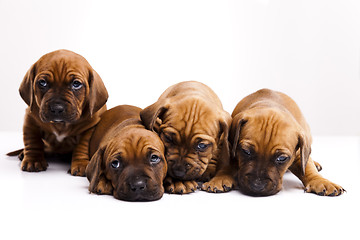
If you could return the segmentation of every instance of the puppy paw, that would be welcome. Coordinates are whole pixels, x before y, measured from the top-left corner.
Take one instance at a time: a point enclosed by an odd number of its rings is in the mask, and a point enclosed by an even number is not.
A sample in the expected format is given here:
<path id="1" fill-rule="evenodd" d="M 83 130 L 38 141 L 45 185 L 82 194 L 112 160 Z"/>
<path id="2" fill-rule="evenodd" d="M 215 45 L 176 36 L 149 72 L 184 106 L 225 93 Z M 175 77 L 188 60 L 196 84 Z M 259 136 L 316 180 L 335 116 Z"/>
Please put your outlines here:
<path id="1" fill-rule="evenodd" d="M 113 187 L 111 183 L 111 182 L 104 179 L 100 179 L 98 184 L 95 188 L 90 190 L 90 192 L 92 192 L 96 194 L 103 195 L 112 195 L 113 193 Z"/>
<path id="2" fill-rule="evenodd" d="M 165 192 L 169 193 L 182 194 L 186 194 L 190 193 L 195 192 L 196 189 L 198 189 L 198 183 L 195 181 L 174 181 L 170 178 L 166 178 L 164 182 Z"/>
<path id="3" fill-rule="evenodd" d="M 45 159 L 36 160 L 28 158 L 26 156 L 23 159 L 22 163 L 21 161 L 21 170 L 31 172 L 35 172 L 44 171 L 47 169 L 48 165 L 48 164 Z"/>
<path id="4" fill-rule="evenodd" d="M 84 177 L 85 175 L 85 171 L 87 164 L 88 166 L 89 161 L 85 160 L 76 160 L 78 161 L 74 161 L 71 163 L 70 174 L 74 176 L 80 176 Z"/>
<path id="5" fill-rule="evenodd" d="M 234 183 L 234 179 L 230 176 L 217 176 L 213 178 L 208 182 L 204 183 L 202 186 L 202 190 L 209 192 L 216 193 L 221 193 L 230 191 L 233 187 Z"/>
<path id="6" fill-rule="evenodd" d="M 345 189 L 344 189 L 340 186 L 336 184 L 335 184 L 328 180 L 323 178 L 318 178 L 311 180 L 305 187 L 305 192 L 312 193 L 316 193 L 317 195 L 324 196 L 338 196 L 345 192 Z"/>

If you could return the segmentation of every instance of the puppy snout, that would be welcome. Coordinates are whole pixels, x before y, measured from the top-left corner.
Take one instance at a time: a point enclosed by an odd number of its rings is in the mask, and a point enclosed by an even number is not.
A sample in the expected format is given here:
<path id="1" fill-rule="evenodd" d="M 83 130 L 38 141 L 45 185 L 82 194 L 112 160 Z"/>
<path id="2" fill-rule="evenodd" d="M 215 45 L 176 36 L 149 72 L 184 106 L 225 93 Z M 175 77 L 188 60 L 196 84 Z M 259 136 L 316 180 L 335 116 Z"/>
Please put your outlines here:
<path id="1" fill-rule="evenodd" d="M 49 108 L 50 112 L 54 115 L 60 115 L 64 113 L 65 109 L 65 108 L 64 104 L 63 104 L 56 102 L 51 104 L 50 103 Z"/>
<path id="2" fill-rule="evenodd" d="M 140 177 L 138 177 L 134 178 L 131 182 L 130 180 L 129 184 L 131 191 L 136 192 L 141 192 L 145 190 L 146 190 L 147 186 L 146 181 L 145 179 Z"/>
<path id="3" fill-rule="evenodd" d="M 177 178 L 183 178 L 185 176 L 186 172 L 186 170 L 184 166 L 176 166 L 178 167 L 174 167 L 172 173 L 173 171 L 173 175 Z"/>
<path id="4" fill-rule="evenodd" d="M 261 192 L 266 188 L 268 181 L 265 179 L 256 178 L 250 181 L 250 187 L 251 187 L 253 191 L 257 192 Z"/>

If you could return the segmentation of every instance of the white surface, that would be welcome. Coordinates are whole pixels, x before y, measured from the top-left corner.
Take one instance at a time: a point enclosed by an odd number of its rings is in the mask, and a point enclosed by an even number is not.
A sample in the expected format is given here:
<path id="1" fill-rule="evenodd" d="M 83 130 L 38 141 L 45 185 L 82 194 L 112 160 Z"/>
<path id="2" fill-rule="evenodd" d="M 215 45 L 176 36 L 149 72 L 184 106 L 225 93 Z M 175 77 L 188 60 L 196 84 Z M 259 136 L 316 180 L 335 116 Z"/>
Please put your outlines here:
<path id="1" fill-rule="evenodd" d="M 180 81 L 191 80 L 201 81 L 213 88 L 222 101 L 226 110 L 231 112 L 242 98 L 258 89 L 266 87 L 286 92 L 299 104 L 315 135 L 360 135 L 360 96 L 358 92 L 360 88 L 360 0 L 318 0 L 305 1 L 293 0 L 264 0 L 242 1 L 194 0 L 171 1 L 167 0 L 139 0 L 135 1 L 121 0 L 106 1 L 90 0 L 0 0 L 0 7 L 0 108 L 8 117 L 0 119 L 0 131 L 21 131 L 25 105 L 18 93 L 19 85 L 29 67 L 45 53 L 62 48 L 72 50 L 84 56 L 101 76 L 109 92 L 109 108 L 121 104 L 131 104 L 143 108 L 154 102 L 169 85 Z"/>
<path id="2" fill-rule="evenodd" d="M 282 191 L 276 195 L 268 197 L 248 197 L 236 191 L 222 194 L 212 194 L 199 191 L 188 195 L 165 195 L 158 202 L 134 203 L 117 200 L 111 196 L 100 196 L 87 193 L 88 182 L 86 178 L 72 176 L 67 174 L 68 164 L 50 162 L 48 170 L 40 173 L 30 173 L 19 171 L 20 162 L 17 158 L 4 156 L 6 152 L 22 147 L 21 133 L 6 133 L 0 132 L 0 181 L 1 185 L 0 224 L 0 239 L 98 239 L 182 239 L 337 239 L 359 239 L 360 189 L 359 173 L 360 167 L 360 137 L 314 137 L 312 157 L 323 165 L 322 175 L 344 187 L 348 191 L 340 197 L 325 197 L 304 193 L 301 182 L 290 173 L 286 174 Z"/>

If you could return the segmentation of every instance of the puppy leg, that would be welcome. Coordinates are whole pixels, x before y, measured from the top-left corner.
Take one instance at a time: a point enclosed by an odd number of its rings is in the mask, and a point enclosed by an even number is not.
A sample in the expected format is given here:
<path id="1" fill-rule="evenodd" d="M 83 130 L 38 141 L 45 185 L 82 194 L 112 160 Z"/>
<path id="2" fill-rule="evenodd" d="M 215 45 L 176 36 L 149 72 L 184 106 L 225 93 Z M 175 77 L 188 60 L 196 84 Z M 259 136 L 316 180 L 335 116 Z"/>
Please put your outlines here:
<path id="1" fill-rule="evenodd" d="M 24 121 L 23 134 L 24 148 L 23 155 L 23 159 L 21 163 L 21 170 L 31 172 L 35 172 L 44 171 L 47 169 L 48 165 L 44 157 L 44 144 L 42 140 L 41 133 L 40 129 L 32 119 L 27 114 Z"/>
<path id="2" fill-rule="evenodd" d="M 181 194 L 185 194 L 195 192 L 196 189 L 198 189 L 198 183 L 195 181 L 183 181 L 175 180 L 170 177 L 166 177 L 166 178 L 164 181 L 165 192 L 170 193 Z"/>
<path id="3" fill-rule="evenodd" d="M 323 196 L 337 196 L 342 194 L 345 190 L 340 186 L 324 178 L 319 174 L 316 166 L 313 160 L 310 157 L 305 170 L 305 175 L 302 175 L 300 159 L 298 156 L 297 159 L 292 165 L 289 169 L 302 181 L 305 187 L 305 191 L 309 193 L 311 192 Z"/>
<path id="4" fill-rule="evenodd" d="M 230 168 L 225 168 L 227 169 L 222 169 L 218 171 L 214 177 L 209 181 L 204 183 L 202 186 L 202 190 L 209 192 L 217 193 L 221 193 L 230 191 L 233 187 L 235 183 L 232 172 Z"/>
<path id="5" fill-rule="evenodd" d="M 81 138 L 79 142 L 76 146 L 73 151 L 72 158 L 70 173 L 74 176 L 85 176 L 85 169 L 89 162 L 89 144 L 90 140 L 95 128 L 92 128 L 84 133 Z"/>

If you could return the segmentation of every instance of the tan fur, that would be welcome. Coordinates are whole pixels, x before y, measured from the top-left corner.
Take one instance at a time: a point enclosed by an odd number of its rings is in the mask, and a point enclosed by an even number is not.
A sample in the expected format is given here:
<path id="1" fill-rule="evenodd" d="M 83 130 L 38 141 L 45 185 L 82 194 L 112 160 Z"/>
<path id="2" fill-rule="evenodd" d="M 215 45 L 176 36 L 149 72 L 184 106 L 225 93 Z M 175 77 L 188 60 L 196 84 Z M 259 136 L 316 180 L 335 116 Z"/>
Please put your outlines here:
<path id="1" fill-rule="evenodd" d="M 164 154 L 164 146 L 158 135 L 153 132 L 148 130 L 142 125 L 139 114 L 142 109 L 132 106 L 123 105 L 110 109 L 101 116 L 101 120 L 97 126 L 90 142 L 90 155 L 91 159 L 90 163 L 86 169 L 86 175 L 90 182 L 89 191 L 98 194 L 107 194 L 114 195 L 114 198 L 131 201 L 145 201 L 156 200 L 162 197 L 164 190 L 163 183 L 167 170 L 167 166 Z M 157 163 L 152 163 L 150 158 L 156 155 L 162 160 Z M 119 168 L 115 168 L 111 167 L 112 161 L 119 161 Z"/>
<path id="2" fill-rule="evenodd" d="M 288 169 L 296 175 L 303 183 L 307 192 L 314 192 L 320 195 L 339 195 L 344 191 L 342 187 L 329 181 L 321 176 L 318 172 L 317 168 L 321 170 L 321 166 L 313 161 L 310 156 L 312 139 L 309 127 L 296 103 L 289 97 L 285 94 L 267 89 L 262 89 L 246 97 L 238 103 L 232 114 L 233 120 L 230 132 L 230 142 L 232 146 L 232 156 L 235 160 L 238 169 L 237 178 L 240 189 L 244 192 L 251 195 L 271 195 L 276 193 L 281 190 L 283 175 Z M 285 162 L 278 160 L 286 158 Z"/>
<path id="3" fill-rule="evenodd" d="M 20 94 L 23 99 L 29 106 L 26 111 L 23 129 L 24 151 L 24 158 L 21 164 L 21 169 L 25 171 L 45 171 L 48 165 L 44 157 L 44 152 L 51 154 L 72 153 L 71 175 L 85 176 L 85 168 L 88 162 L 88 143 L 94 127 L 99 120 L 100 114 L 106 110 L 106 103 L 108 96 L 106 89 L 100 77 L 83 57 L 73 52 L 65 50 L 59 50 L 47 54 L 43 56 L 29 69 L 24 78 L 19 89 Z M 56 106 L 51 104 L 57 104 L 63 107 L 59 116 L 54 117 Z M 77 90 L 72 89 L 72 84 L 75 80 L 83 85 Z M 44 81 L 47 83 L 46 87 L 40 87 L 40 81 Z"/>
<path id="4" fill-rule="evenodd" d="M 166 158 L 168 162 L 168 177 L 165 181 L 166 187 L 166 191 L 170 193 L 189 193 L 195 191 L 198 186 L 197 181 L 208 181 L 212 179 L 222 164 L 227 164 L 229 160 L 228 135 L 228 129 L 231 122 L 231 117 L 223 108 L 221 102 L 215 93 L 207 86 L 201 83 L 192 81 L 178 83 L 170 87 L 159 97 L 158 101 L 143 110 L 140 114 L 145 125 L 148 129 L 156 131 L 164 142 L 166 150 Z M 222 186 L 216 190 L 223 191 L 228 191 L 231 187 L 233 182 L 229 182 L 227 186 Z"/>

